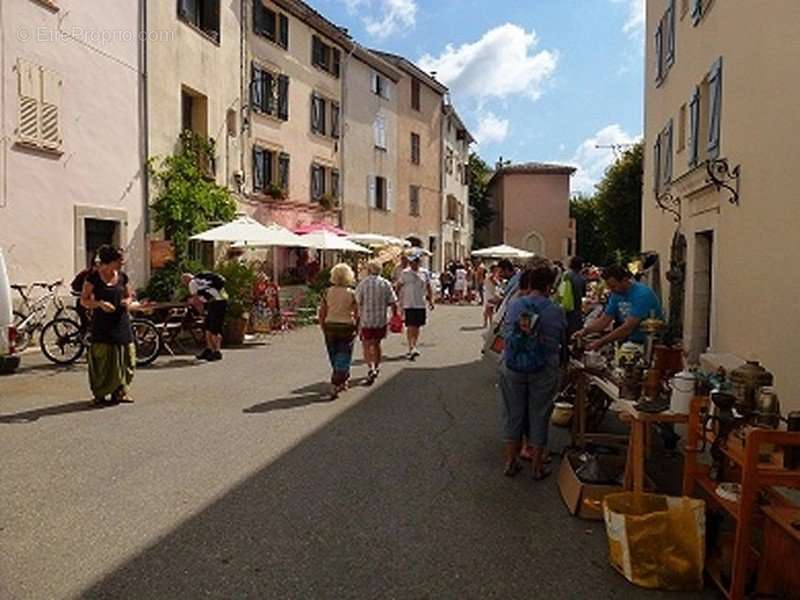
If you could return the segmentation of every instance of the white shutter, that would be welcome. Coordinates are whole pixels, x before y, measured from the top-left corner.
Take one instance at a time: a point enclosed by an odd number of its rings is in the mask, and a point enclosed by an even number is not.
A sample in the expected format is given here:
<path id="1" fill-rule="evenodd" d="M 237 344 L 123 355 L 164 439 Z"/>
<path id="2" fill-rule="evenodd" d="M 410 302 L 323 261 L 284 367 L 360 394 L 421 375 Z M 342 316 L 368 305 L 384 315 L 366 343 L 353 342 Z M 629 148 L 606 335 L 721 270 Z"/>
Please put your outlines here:
<path id="1" fill-rule="evenodd" d="M 26 61 L 18 60 L 17 66 L 18 82 L 19 114 L 18 138 L 20 142 L 39 144 L 39 110 L 41 94 L 41 69 L 35 65 Z"/>
<path id="2" fill-rule="evenodd" d="M 384 83 L 384 90 L 383 97 L 387 100 L 391 100 L 392 86 L 392 85 L 388 79 Z"/>
<path id="3" fill-rule="evenodd" d="M 378 92 L 378 74 L 373 72 L 371 75 L 371 92 L 377 94 Z"/>
<path id="4" fill-rule="evenodd" d="M 394 211 L 394 200 L 393 189 L 391 181 L 387 179 L 386 182 L 386 211 Z"/>
<path id="5" fill-rule="evenodd" d="M 370 208 L 377 208 L 376 189 L 376 181 L 374 176 L 368 175 L 367 178 L 368 204 Z"/>
<path id="6" fill-rule="evenodd" d="M 41 116 L 41 142 L 44 147 L 51 149 L 59 149 L 61 146 L 60 123 L 60 106 L 62 82 L 57 73 L 43 68 L 42 73 L 42 93 Z"/>
<path id="7" fill-rule="evenodd" d="M 381 117 L 377 116 L 375 120 L 373 125 L 374 135 L 374 144 L 376 147 L 380 147 L 380 121 Z"/>

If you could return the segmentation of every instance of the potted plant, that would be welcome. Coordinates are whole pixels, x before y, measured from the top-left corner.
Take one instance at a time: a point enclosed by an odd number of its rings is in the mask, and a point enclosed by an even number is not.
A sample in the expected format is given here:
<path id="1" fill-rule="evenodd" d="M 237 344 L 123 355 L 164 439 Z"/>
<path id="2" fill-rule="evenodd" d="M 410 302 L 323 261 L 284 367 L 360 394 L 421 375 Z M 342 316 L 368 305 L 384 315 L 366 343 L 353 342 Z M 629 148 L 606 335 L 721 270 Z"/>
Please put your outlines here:
<path id="1" fill-rule="evenodd" d="M 336 197 L 331 194 L 327 193 L 321 196 L 319 200 L 320 206 L 325 210 L 332 210 L 337 207 L 338 203 Z"/>
<path id="2" fill-rule="evenodd" d="M 285 200 L 288 196 L 287 190 L 283 186 L 279 184 L 272 183 L 267 186 L 266 193 L 270 197 L 275 200 Z"/>
<path id="3" fill-rule="evenodd" d="M 228 304 L 223 331 L 223 341 L 226 346 L 241 345 L 244 341 L 245 332 L 249 318 L 249 314 L 253 304 L 253 290 L 256 277 L 256 270 L 254 266 L 246 263 L 233 260 L 221 263 L 215 270 L 225 278 L 225 291 L 228 296 Z"/>

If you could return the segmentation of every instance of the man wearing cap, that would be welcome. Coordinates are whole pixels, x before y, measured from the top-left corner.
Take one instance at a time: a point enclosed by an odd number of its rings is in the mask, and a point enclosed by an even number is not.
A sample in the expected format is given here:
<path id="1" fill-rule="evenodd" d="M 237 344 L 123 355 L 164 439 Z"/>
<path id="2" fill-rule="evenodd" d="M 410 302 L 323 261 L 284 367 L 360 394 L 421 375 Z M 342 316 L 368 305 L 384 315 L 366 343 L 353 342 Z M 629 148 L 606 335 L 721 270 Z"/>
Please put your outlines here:
<path id="1" fill-rule="evenodd" d="M 429 272 L 420 265 L 422 256 L 422 252 L 416 249 L 409 254 L 409 268 L 404 270 L 398 282 L 398 291 L 404 311 L 408 348 L 407 359 L 413 360 L 420 355 L 417 346 L 420 330 L 426 323 L 426 308 L 434 310 L 433 295 Z"/>

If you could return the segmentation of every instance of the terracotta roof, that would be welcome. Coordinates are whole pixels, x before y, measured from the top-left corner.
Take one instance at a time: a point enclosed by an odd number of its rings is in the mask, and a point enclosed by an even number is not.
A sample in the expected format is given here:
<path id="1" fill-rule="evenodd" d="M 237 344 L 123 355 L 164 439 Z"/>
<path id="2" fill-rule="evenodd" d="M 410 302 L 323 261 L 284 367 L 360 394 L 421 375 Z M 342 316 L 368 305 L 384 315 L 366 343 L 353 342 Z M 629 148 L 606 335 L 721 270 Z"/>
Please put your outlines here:
<path id="1" fill-rule="evenodd" d="M 503 167 L 496 171 L 493 176 L 509 174 L 555 174 L 572 175 L 577 169 L 571 166 L 548 163 L 530 162 L 528 163 L 514 164 Z"/>

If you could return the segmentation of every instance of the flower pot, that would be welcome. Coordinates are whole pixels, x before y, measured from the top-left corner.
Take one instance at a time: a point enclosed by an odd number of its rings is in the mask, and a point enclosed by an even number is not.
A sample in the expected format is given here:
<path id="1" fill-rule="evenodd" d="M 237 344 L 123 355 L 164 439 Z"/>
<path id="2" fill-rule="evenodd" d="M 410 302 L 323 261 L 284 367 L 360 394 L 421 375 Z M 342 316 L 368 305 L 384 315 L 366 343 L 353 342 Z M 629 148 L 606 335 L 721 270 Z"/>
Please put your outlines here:
<path id="1" fill-rule="evenodd" d="M 235 346 L 239 346 L 243 344 L 248 320 L 240 317 L 235 319 L 230 319 L 225 322 L 223 329 L 223 343 L 226 347 Z"/>

